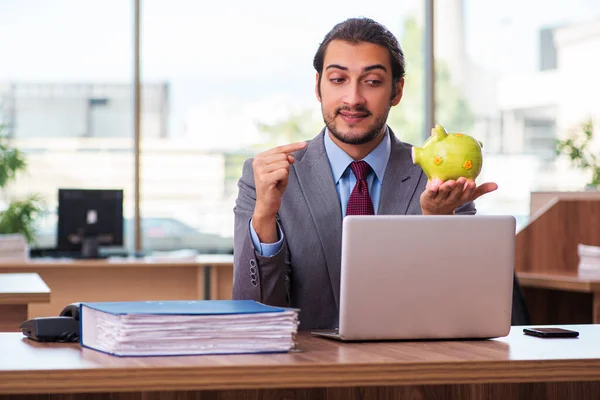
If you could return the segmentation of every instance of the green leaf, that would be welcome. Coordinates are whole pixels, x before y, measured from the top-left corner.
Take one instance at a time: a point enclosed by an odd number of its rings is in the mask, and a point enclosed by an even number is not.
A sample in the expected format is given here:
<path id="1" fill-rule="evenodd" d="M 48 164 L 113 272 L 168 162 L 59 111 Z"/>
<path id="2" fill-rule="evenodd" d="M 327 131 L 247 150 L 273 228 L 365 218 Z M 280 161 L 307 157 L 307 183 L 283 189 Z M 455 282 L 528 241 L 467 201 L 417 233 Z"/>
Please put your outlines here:
<path id="1" fill-rule="evenodd" d="M 9 202 L 8 207 L 0 212 L 0 233 L 7 234 L 22 233 L 30 244 L 34 240 L 35 220 L 44 211 L 44 205 L 37 193 L 21 199 L 13 199 Z M 26 157 L 24 153 L 10 145 L 10 138 L 3 135 L 3 131 L 4 127 L 0 125 L 0 187 L 5 188 L 8 183 L 15 180 L 19 172 L 24 171 L 27 167 Z"/>
<path id="2" fill-rule="evenodd" d="M 557 154 L 561 154 L 569 158 L 572 166 L 579 168 L 585 171 L 590 170 L 592 176 L 590 184 L 600 188 L 600 169 L 599 160 L 594 152 L 592 144 L 594 131 L 592 119 L 588 119 L 579 124 L 578 129 L 572 131 L 566 139 L 556 141 L 556 148 Z"/>
<path id="3" fill-rule="evenodd" d="M 16 178 L 18 172 L 25 170 L 27 166 L 24 154 L 17 149 L 8 146 L 8 138 L 0 136 L 0 187 L 4 187 Z"/>
<path id="4" fill-rule="evenodd" d="M 34 223 L 37 217 L 44 212 L 44 205 L 38 195 L 32 195 L 24 199 L 16 200 L 11 201 L 6 209 L 0 212 L 0 233 L 7 234 L 19 233 L 23 234 L 29 243 L 33 242 L 35 232 L 34 229 Z"/>

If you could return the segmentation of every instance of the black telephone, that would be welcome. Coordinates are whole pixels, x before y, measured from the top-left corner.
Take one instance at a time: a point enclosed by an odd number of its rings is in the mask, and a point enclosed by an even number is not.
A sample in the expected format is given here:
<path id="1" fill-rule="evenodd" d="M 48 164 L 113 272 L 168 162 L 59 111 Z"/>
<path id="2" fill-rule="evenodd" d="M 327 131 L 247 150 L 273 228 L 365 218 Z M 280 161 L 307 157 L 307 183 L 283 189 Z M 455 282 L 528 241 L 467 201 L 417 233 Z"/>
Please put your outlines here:
<path id="1" fill-rule="evenodd" d="M 19 326 L 24 335 L 30 339 L 42 342 L 79 342 L 80 329 L 79 322 L 80 318 L 79 311 L 79 303 L 73 303 L 68 305 L 63 309 L 58 317 L 40 317 L 27 320 Z"/>

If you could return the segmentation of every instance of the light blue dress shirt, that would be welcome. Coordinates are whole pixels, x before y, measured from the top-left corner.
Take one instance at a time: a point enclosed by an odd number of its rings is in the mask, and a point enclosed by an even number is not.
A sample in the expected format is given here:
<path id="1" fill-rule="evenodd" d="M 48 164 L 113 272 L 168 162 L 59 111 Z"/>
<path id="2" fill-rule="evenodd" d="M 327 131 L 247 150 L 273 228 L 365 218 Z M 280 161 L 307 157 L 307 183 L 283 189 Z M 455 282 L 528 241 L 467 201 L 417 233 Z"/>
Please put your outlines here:
<path id="1" fill-rule="evenodd" d="M 346 212 L 347 202 L 356 183 L 356 177 L 349 166 L 354 160 L 345 152 L 332 141 L 327 130 L 326 131 L 324 137 L 325 150 L 329 160 L 332 172 L 332 177 L 335 183 L 342 211 L 342 219 Z M 381 143 L 366 156 L 363 160 L 367 162 L 371 167 L 371 171 L 367 175 L 366 179 L 375 213 L 377 213 L 380 197 L 381 187 L 383 180 L 386 167 L 390 156 L 391 142 L 388 129 L 386 129 L 386 133 Z M 281 229 L 278 224 L 279 236 L 279 240 L 275 243 L 269 244 L 261 243 L 252 225 L 252 220 L 250 220 L 250 227 L 251 238 L 255 248 L 260 255 L 269 257 L 275 255 L 281 248 L 283 244 L 283 234 Z"/>

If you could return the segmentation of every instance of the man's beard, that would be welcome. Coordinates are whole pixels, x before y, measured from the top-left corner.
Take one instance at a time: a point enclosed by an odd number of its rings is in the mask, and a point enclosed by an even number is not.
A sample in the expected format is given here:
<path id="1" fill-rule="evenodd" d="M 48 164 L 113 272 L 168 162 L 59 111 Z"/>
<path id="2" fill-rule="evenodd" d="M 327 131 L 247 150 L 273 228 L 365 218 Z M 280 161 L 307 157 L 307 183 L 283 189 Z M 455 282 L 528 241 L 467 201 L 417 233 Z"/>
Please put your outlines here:
<path id="1" fill-rule="evenodd" d="M 334 137 L 343 143 L 353 145 L 361 145 L 369 142 L 377 138 L 382 133 L 385 126 L 389 110 L 385 113 L 375 119 L 373 123 L 369 126 L 364 134 L 360 135 L 354 135 L 349 132 L 345 133 L 339 131 L 335 126 L 335 119 L 340 112 L 341 111 L 347 111 L 365 113 L 367 117 L 373 114 L 364 106 L 359 106 L 355 108 L 343 107 L 336 108 L 333 114 L 323 115 L 324 121 L 328 129 Z"/>

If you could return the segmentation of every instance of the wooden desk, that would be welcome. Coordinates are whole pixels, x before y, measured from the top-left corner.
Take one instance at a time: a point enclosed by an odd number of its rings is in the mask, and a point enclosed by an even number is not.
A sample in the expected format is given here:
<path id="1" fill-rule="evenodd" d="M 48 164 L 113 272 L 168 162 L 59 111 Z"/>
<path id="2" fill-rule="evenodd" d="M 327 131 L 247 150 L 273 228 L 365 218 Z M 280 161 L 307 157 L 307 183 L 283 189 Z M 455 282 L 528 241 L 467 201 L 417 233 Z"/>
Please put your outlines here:
<path id="1" fill-rule="evenodd" d="M 202 255 L 192 261 L 164 260 L 125 258 L 97 260 L 51 259 L 34 259 L 25 263 L 14 263 L 0 264 L 0 273 L 38 273 L 52 290 L 52 298 L 48 304 L 37 303 L 30 306 L 28 317 L 55 316 L 67 305 L 74 302 L 91 301 L 181 300 L 231 298 L 231 291 L 233 255 Z"/>
<path id="2" fill-rule="evenodd" d="M 98 393 L 94 398 L 129 399 L 284 399 L 405 399 L 545 399 L 600 399 L 600 325 L 565 326 L 580 331 L 580 338 L 547 340 L 523 335 L 521 328 L 514 327 L 508 337 L 484 341 L 445 341 L 358 343 L 340 343 L 299 334 L 300 353 L 279 354 L 174 357 L 118 358 L 79 347 L 75 344 L 42 344 L 30 341 L 19 334 L 0 333 L 0 399 L 8 398 L 26 400 L 41 394 L 53 393 L 48 399 L 67 399 L 69 394 Z"/>
<path id="3" fill-rule="evenodd" d="M 520 284 L 523 289 L 525 299 L 531 315 L 531 324 L 546 324 L 589 323 L 600 324 L 600 277 L 596 278 L 583 277 L 573 274 L 565 275 L 542 273 L 518 272 L 517 276 Z"/>
<path id="4" fill-rule="evenodd" d="M 0 273 L 0 332 L 15 331 L 19 331 L 20 324 L 27 319 L 29 306 L 33 303 L 48 303 L 50 300 L 50 289 L 37 273 L 3 274 Z"/>

